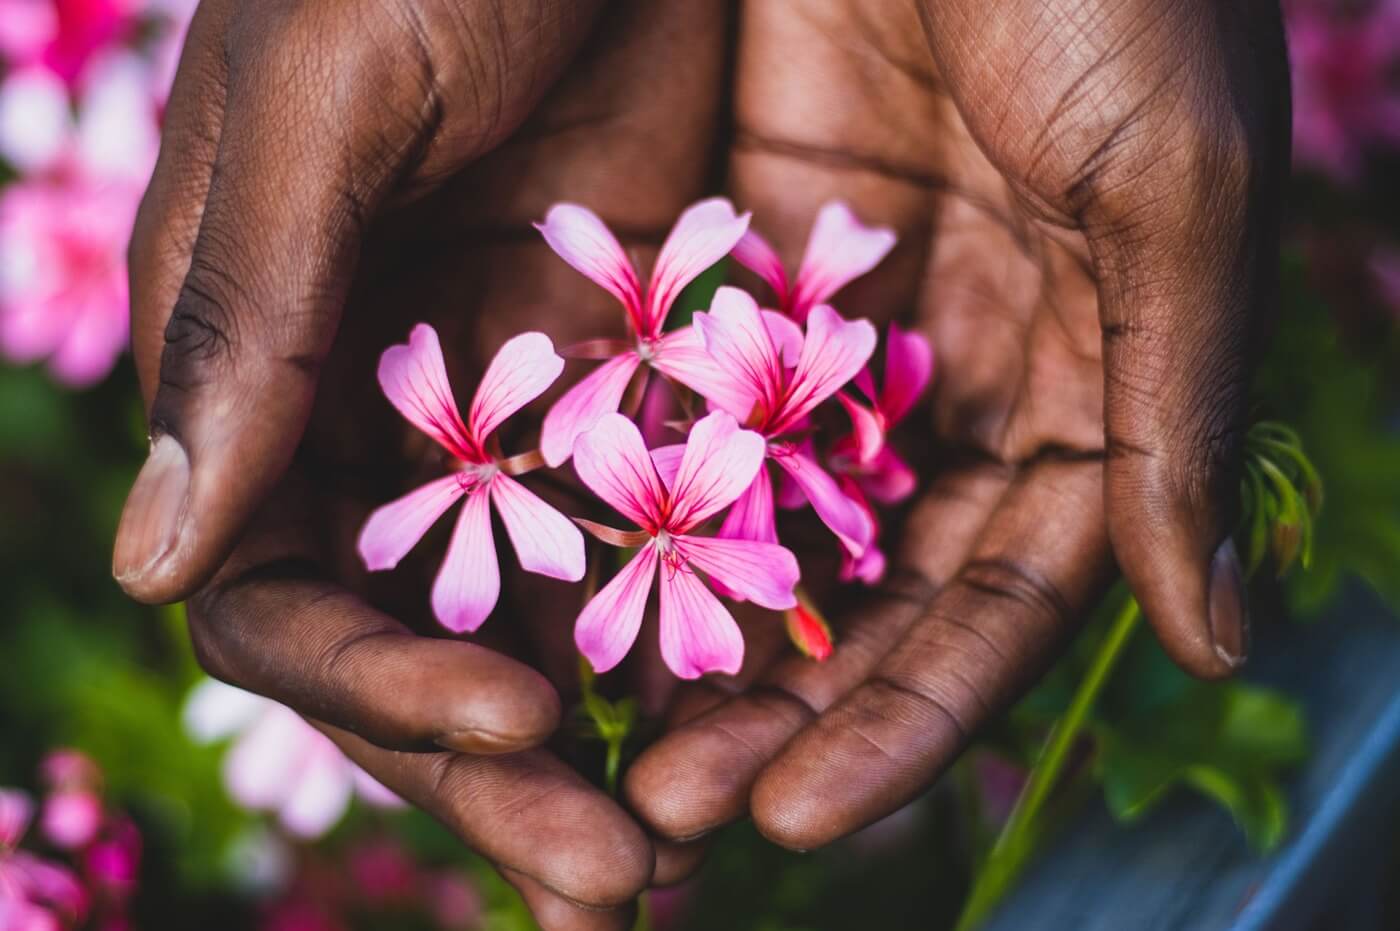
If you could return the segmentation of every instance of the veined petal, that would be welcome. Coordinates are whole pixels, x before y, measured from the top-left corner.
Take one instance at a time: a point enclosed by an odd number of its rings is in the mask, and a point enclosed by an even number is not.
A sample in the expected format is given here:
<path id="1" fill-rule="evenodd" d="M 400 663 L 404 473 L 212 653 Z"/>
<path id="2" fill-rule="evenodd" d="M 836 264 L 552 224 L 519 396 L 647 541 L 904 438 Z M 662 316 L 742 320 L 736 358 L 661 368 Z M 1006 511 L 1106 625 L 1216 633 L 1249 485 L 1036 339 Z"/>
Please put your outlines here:
<path id="1" fill-rule="evenodd" d="M 761 468 L 766 452 L 765 440 L 755 432 L 741 429 L 733 417 L 726 412 L 716 411 L 703 418 L 692 427 L 686 442 L 686 448 L 674 483 L 668 527 L 678 533 L 684 533 L 735 501 L 751 483 Z"/>
<path id="2" fill-rule="evenodd" d="M 892 250 L 897 238 L 893 230 L 883 227 L 867 227 L 858 220 L 846 204 L 835 200 L 823 206 L 818 213 L 810 234 L 803 260 L 794 284 L 790 310 L 797 320 L 804 320 L 812 307 L 825 302 L 846 284 L 874 268 Z"/>
<path id="3" fill-rule="evenodd" d="M 893 426 L 904 418 L 931 381 L 934 369 L 934 357 L 932 345 L 921 333 L 902 330 L 896 323 L 891 323 L 886 336 L 886 362 L 883 389 L 879 397 L 879 406 L 889 426 Z"/>
<path id="4" fill-rule="evenodd" d="M 788 396 L 783 400 L 781 419 L 774 424 L 773 434 L 792 428 L 793 423 L 804 416 L 854 378 L 866 364 L 875 348 L 877 336 L 874 326 L 866 319 L 847 321 L 825 304 L 812 309 L 808 319 L 806 336 L 797 368 L 789 380 Z"/>
<path id="5" fill-rule="evenodd" d="M 853 427 L 853 451 L 859 464 L 870 463 L 884 447 L 886 435 L 883 419 L 879 414 L 857 401 L 845 392 L 838 392 L 836 397 L 851 419 Z"/>
<path id="6" fill-rule="evenodd" d="M 710 672 L 737 673 L 742 665 L 744 643 L 740 629 L 730 613 L 696 575 L 683 566 L 678 567 L 662 564 L 660 576 L 660 644 L 663 661 L 680 678 L 693 679 Z"/>
<path id="7" fill-rule="evenodd" d="M 759 397 L 747 381 L 722 368 L 706 350 L 696 330 L 691 326 L 665 334 L 654 346 L 651 365 L 668 377 L 694 391 L 713 405 L 734 415 L 737 419 L 746 420 Z"/>
<path id="8" fill-rule="evenodd" d="M 478 489 L 467 496 L 445 558 L 434 583 L 431 600 L 435 616 L 448 629 L 458 633 L 475 631 L 492 611 L 499 597 L 500 583 L 499 566 L 490 522 L 489 495 L 485 489 Z"/>
<path id="9" fill-rule="evenodd" d="M 643 318 L 642 288 L 635 269 L 623 248 L 601 219 L 589 209 L 576 204 L 562 203 L 554 206 L 548 211 L 544 222 L 534 224 L 551 248 L 570 265 L 618 298 L 639 333 Z"/>
<path id="10" fill-rule="evenodd" d="M 770 543 L 778 543 L 775 519 L 773 489 L 773 479 L 767 468 L 761 468 L 753 480 L 737 500 L 727 515 L 717 535 L 722 538 L 746 540 Z"/>
<path id="11" fill-rule="evenodd" d="M 548 411 L 542 423 L 541 452 L 550 468 L 557 468 L 569 459 L 578 436 L 590 429 L 605 415 L 616 412 L 629 383 L 641 362 L 635 353 L 629 352 L 606 362 L 563 394 Z"/>
<path id="12" fill-rule="evenodd" d="M 663 505 L 668 498 L 636 425 L 620 414 L 612 413 L 601 418 L 594 428 L 581 436 L 575 446 L 574 467 L 581 480 L 601 498 L 625 516 L 645 529 L 658 529 L 661 522 Z"/>
<path id="13" fill-rule="evenodd" d="M 881 581 L 886 571 L 886 558 L 882 550 L 872 543 L 860 557 L 852 557 L 848 550 L 842 549 L 842 563 L 839 572 L 839 577 L 842 582 L 860 581 L 864 584 L 873 586 Z"/>
<path id="14" fill-rule="evenodd" d="M 682 214 L 669 234 L 658 255 L 647 292 L 644 336 L 659 336 L 672 305 L 683 289 L 700 274 L 727 255 L 746 232 L 750 221 L 750 214 L 737 215 L 731 203 L 725 198 L 712 198 L 695 203 Z"/>
<path id="15" fill-rule="evenodd" d="M 792 452 L 784 455 L 774 456 L 775 460 L 803 491 L 819 517 L 837 536 L 853 556 L 859 556 L 870 545 L 874 530 L 871 520 L 863 508 L 841 491 L 833 478 L 812 458 L 802 453 Z"/>
<path id="16" fill-rule="evenodd" d="M 470 407 L 468 421 L 471 433 L 481 444 L 507 418 L 543 393 L 559 376 L 564 366 L 564 359 L 555 353 L 550 337 L 538 332 L 527 332 L 511 338 L 498 351 L 483 376 Z"/>
<path id="17" fill-rule="evenodd" d="M 907 499 L 917 488 L 917 477 L 911 467 L 890 447 L 886 446 L 857 478 L 861 490 L 871 498 L 885 505 L 895 505 Z"/>
<path id="18" fill-rule="evenodd" d="M 768 411 L 773 410 L 784 385 L 784 368 L 782 360 L 757 305 L 749 295 L 736 288 L 725 286 L 717 290 L 709 312 L 698 312 L 693 316 L 695 330 L 705 350 L 721 371 L 738 381 L 746 391 Z M 746 417 L 750 411 L 734 412 L 736 417 Z"/>
<path id="19" fill-rule="evenodd" d="M 448 379 L 438 336 L 434 328 L 426 324 L 417 324 L 411 332 L 408 343 L 391 346 L 382 353 L 378 368 L 378 380 L 388 400 L 413 424 L 459 458 L 469 460 L 479 457 L 479 447 L 463 424 Z"/>
<path id="20" fill-rule="evenodd" d="M 773 291 L 779 306 L 784 304 L 789 294 L 789 283 L 781 259 L 771 245 L 755 230 L 749 229 L 734 247 L 732 254 L 735 261 L 759 275 Z"/>
<path id="21" fill-rule="evenodd" d="M 506 475 L 497 475 L 491 482 L 490 494 L 505 526 L 522 568 L 528 571 L 568 581 L 577 581 L 583 578 L 586 568 L 583 536 L 578 527 L 561 513 L 518 482 Z"/>
<path id="22" fill-rule="evenodd" d="M 366 568 L 371 571 L 393 569 L 447 509 L 466 492 L 461 477 L 454 473 L 428 483 L 394 501 L 377 508 L 368 518 L 362 528 L 357 543 L 357 550 Z"/>
<path id="23" fill-rule="evenodd" d="M 683 535 L 673 538 L 677 551 L 694 566 L 732 592 L 763 607 L 780 611 L 797 605 L 794 589 L 800 578 L 800 570 L 795 556 L 786 548 L 777 544 L 740 539 L 707 538 Z"/>
<path id="24" fill-rule="evenodd" d="M 763 310 L 761 313 L 770 338 L 777 350 L 783 366 L 787 369 L 795 368 L 800 358 L 805 339 L 801 325 L 786 315 L 770 310 Z"/>
<path id="25" fill-rule="evenodd" d="M 658 561 L 658 554 L 654 543 L 649 543 L 590 600 L 578 617 L 575 628 L 575 642 L 579 650 L 589 661 L 595 672 L 602 673 L 614 668 L 625 656 L 635 641 L 642 622 L 646 604 Z"/>
<path id="26" fill-rule="evenodd" d="M 650 453 L 658 474 L 668 492 L 673 492 L 675 482 L 686 448 L 685 444 L 672 444 L 664 446 L 653 448 Z"/>

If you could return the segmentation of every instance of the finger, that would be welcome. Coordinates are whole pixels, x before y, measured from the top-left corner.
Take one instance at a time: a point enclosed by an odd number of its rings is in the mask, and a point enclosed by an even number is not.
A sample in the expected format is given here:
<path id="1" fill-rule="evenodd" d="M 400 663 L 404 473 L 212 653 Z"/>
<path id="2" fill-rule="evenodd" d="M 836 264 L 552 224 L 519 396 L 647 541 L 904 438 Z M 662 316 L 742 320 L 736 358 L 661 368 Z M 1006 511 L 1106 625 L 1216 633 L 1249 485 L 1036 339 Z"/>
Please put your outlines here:
<path id="1" fill-rule="evenodd" d="M 147 602 L 184 598 L 208 578 L 228 553 L 256 506 L 288 466 L 305 428 L 323 361 L 335 336 L 367 223 L 395 184 L 417 169 L 441 173 L 476 156 L 519 122 L 586 29 L 588 16 L 572 11 L 541 37 L 528 4 L 483 25 L 483 10 L 470 5 L 461 21 L 420 23 L 413 10 L 393 4 L 248 4 L 238 6 L 223 37 L 230 66 L 218 150 L 188 270 L 164 331 L 158 387 L 151 409 L 152 450 L 125 507 L 114 556 L 114 573 L 128 593 Z M 519 50 L 529 59 L 484 81 L 435 70 L 453 36 L 484 25 L 491 29 L 483 55 Z M 467 86 L 476 104 L 457 101 Z M 437 132 L 449 141 L 431 146 Z"/>
<path id="2" fill-rule="evenodd" d="M 542 931 L 626 931 L 634 925 L 636 911 L 635 902 L 621 907 L 601 909 L 583 907 L 551 890 L 532 878 L 515 870 L 502 869 L 500 874 L 518 890 Z"/>
<path id="3" fill-rule="evenodd" d="M 473 849 L 504 869 L 523 875 L 551 893 L 585 909 L 615 909 L 626 906 L 641 893 L 653 873 L 653 853 L 644 833 L 613 801 L 556 758 L 542 749 L 491 757 L 460 753 L 406 753 L 379 748 L 344 730 L 322 727 L 348 756 L 378 780 L 443 823 Z M 521 890 L 533 907 L 538 904 L 553 917 L 562 910 L 527 883 Z M 559 923 L 560 928 L 615 927 L 601 920 L 597 925 Z"/>
<path id="4" fill-rule="evenodd" d="M 1102 515 L 1102 469 L 1098 463 L 1041 462 L 1018 479 L 997 508 L 959 574 L 943 588 L 897 646 L 877 664 L 870 677 L 797 735 L 755 782 L 751 802 L 753 820 L 764 835 L 789 848 L 811 849 L 854 831 L 894 811 L 929 785 L 983 723 L 1017 697 L 1050 662 L 1107 580 L 1110 562 Z"/>
<path id="5" fill-rule="evenodd" d="M 132 350 L 147 411 L 156 394 L 165 329 L 189 265 L 212 174 L 221 129 L 227 73 L 222 41 L 233 5 L 216 0 L 199 4 L 191 20 L 180 62 L 163 117 L 161 151 L 135 220 L 128 256 L 131 302 Z"/>
<path id="6" fill-rule="evenodd" d="M 373 608 L 329 578 L 312 557 L 306 529 L 323 525 L 306 488 L 290 483 L 277 491 L 215 581 L 187 603 L 191 634 L 200 663 L 214 676 L 287 705 L 307 716 L 355 732 L 382 746 L 419 749 L 432 744 L 474 753 L 508 753 L 538 744 L 554 732 L 560 717 L 560 699 L 542 675 L 521 663 L 473 643 L 415 636 L 394 619 Z"/>
<path id="7" fill-rule="evenodd" d="M 758 776 L 792 738 L 818 716 L 864 679 L 918 616 L 940 582 L 955 575 L 1006 487 L 1004 471 L 987 466 L 947 474 L 934 483 L 909 520 L 899 565 L 907 567 L 905 573 L 895 572 L 882 592 L 874 593 L 839 631 L 835 653 L 822 664 L 791 654 L 778 661 L 749 689 L 689 720 L 646 750 L 629 770 L 625 786 L 630 805 L 657 834 L 675 840 L 692 839 L 743 816 L 748 810 L 750 792 Z"/>
<path id="8" fill-rule="evenodd" d="M 653 839 L 656 861 L 651 886 L 657 888 L 676 885 L 692 877 L 703 865 L 709 846 L 707 841 L 698 841 L 679 843 Z"/>
<path id="9" fill-rule="evenodd" d="M 1184 141 L 1131 152 L 1120 165 L 1105 164 L 1103 187 L 1093 191 L 1089 243 L 1100 278 L 1100 311 L 1103 329 L 1108 520 L 1117 561 L 1169 654 L 1186 670 L 1204 678 L 1228 675 L 1246 659 L 1249 646 L 1248 613 L 1243 571 L 1231 537 L 1238 509 L 1240 456 L 1253 358 L 1260 344 L 1261 322 L 1275 301 L 1280 213 L 1288 166 L 1287 85 L 1276 4 L 1256 4 L 1262 17 L 1237 24 L 1241 42 L 1226 42 L 1211 60 L 1196 63 L 1206 85 L 1193 91 L 1210 102 L 1206 111 L 1170 116 L 1176 126 L 1187 125 Z"/>

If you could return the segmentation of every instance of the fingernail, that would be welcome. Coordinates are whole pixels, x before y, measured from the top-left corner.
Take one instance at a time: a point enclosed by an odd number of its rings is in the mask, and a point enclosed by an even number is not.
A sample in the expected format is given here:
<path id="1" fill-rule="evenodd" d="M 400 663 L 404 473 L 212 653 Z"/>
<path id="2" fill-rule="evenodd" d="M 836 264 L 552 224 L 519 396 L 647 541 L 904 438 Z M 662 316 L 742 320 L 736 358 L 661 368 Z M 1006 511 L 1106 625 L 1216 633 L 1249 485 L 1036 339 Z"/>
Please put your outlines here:
<path id="1" fill-rule="evenodd" d="M 482 755 L 489 755 L 513 752 L 523 749 L 525 745 L 518 741 L 508 740 L 496 734 L 479 730 L 468 729 L 436 738 L 435 743 L 445 749 L 457 752 Z"/>
<path id="2" fill-rule="evenodd" d="M 190 478 L 189 461 L 180 444 L 172 437 L 165 435 L 156 440 L 126 502 L 118 531 L 113 561 L 113 573 L 118 582 L 126 586 L 151 576 L 176 547 L 186 508 Z"/>
<path id="3" fill-rule="evenodd" d="M 1209 620 L 1211 636 L 1216 654 L 1233 669 L 1241 666 L 1247 657 L 1250 643 L 1249 618 L 1246 589 L 1242 567 L 1233 538 L 1227 538 L 1212 558 L 1209 597 Z"/>

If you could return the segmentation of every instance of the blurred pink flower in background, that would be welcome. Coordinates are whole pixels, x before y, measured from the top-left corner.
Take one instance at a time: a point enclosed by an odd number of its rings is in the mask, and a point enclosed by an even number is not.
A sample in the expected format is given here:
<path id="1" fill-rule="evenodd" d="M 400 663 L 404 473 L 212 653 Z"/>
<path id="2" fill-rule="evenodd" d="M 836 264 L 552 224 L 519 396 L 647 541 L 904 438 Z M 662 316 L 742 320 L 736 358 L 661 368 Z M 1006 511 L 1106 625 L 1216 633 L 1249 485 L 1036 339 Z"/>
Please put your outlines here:
<path id="1" fill-rule="evenodd" d="M 396 807 L 403 804 L 395 795 L 346 758 L 332 742 L 286 706 L 208 678 L 195 686 L 185 704 L 184 721 L 188 732 L 202 743 L 234 738 L 223 762 L 224 783 L 233 800 L 248 810 L 274 813 L 282 826 L 294 836 L 309 839 L 321 836 L 339 821 L 355 795 L 376 807 Z"/>
<path id="2" fill-rule="evenodd" d="M 146 0 L 0 0 L 0 56 L 11 69 L 32 66 L 43 67 L 68 84 L 77 84 L 90 60 L 104 49 L 131 37 Z"/>
<path id="3" fill-rule="evenodd" d="M 26 832 L 35 807 L 28 796 L 17 790 L 0 788 L 0 928 L 4 931 L 54 931 L 82 920 L 88 911 L 89 898 L 73 872 L 64 866 L 17 848 Z"/>
<path id="4" fill-rule="evenodd" d="M 100 795 L 101 777 L 98 768 L 86 755 L 72 749 L 61 749 L 49 753 L 40 763 L 40 778 L 49 791 L 43 802 L 39 822 L 40 833 L 54 846 L 63 850 L 74 850 L 88 845 L 95 839 L 103 824 L 105 813 Z"/>
<path id="5" fill-rule="evenodd" d="M 1297 162 L 1344 182 L 1355 181 L 1363 169 L 1367 147 L 1400 143 L 1400 0 L 1376 0 L 1358 5 L 1325 0 L 1296 0 L 1286 5 L 1294 101 L 1294 151 Z"/>

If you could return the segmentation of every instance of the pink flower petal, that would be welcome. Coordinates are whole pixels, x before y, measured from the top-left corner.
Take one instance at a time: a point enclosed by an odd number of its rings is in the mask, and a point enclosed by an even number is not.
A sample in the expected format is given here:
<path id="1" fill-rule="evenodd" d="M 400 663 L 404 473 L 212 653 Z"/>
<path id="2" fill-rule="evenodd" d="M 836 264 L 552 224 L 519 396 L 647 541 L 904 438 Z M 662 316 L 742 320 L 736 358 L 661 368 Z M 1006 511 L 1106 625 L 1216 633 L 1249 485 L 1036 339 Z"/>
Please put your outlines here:
<path id="1" fill-rule="evenodd" d="M 896 323 L 890 323 L 886 339 L 886 366 L 883 389 L 879 399 L 879 407 L 890 426 L 902 421 L 932 379 L 934 368 L 933 347 L 921 333 L 902 330 Z"/>
<path id="2" fill-rule="evenodd" d="M 804 492 L 819 517 L 838 537 L 852 555 L 859 556 L 870 545 L 873 535 L 873 527 L 869 517 L 861 506 L 842 492 L 832 477 L 812 458 L 802 453 L 793 453 L 775 456 L 775 460 Z"/>
<path id="3" fill-rule="evenodd" d="M 656 546 L 653 542 L 642 548 L 584 608 L 576 622 L 574 639 L 578 649 L 589 661 L 596 673 L 602 673 L 614 668 L 625 656 L 635 641 L 642 622 L 646 604 L 658 561 Z"/>
<path id="4" fill-rule="evenodd" d="M 751 483 L 761 468 L 766 452 L 765 440 L 758 434 L 741 428 L 729 413 L 718 411 L 708 415 L 693 426 L 687 439 L 686 448 L 674 483 L 668 527 L 677 533 L 685 533 L 736 500 Z"/>
<path id="5" fill-rule="evenodd" d="M 801 577 L 796 557 L 787 549 L 777 544 L 740 539 L 708 538 L 682 535 L 674 538 L 675 547 L 688 562 L 734 593 L 763 607 L 780 611 L 797 605 L 794 588 Z"/>
<path id="6" fill-rule="evenodd" d="M 673 491 L 675 483 L 686 448 L 685 444 L 673 444 L 654 448 L 649 452 L 654 465 L 668 493 Z"/>
<path id="7" fill-rule="evenodd" d="M 735 261 L 759 275 L 772 290 L 779 306 L 785 305 L 789 294 L 789 283 L 781 259 L 773 248 L 759 233 L 751 229 L 746 232 L 733 249 L 732 254 Z"/>
<path id="8" fill-rule="evenodd" d="M 408 343 L 391 346 L 382 354 L 378 368 L 378 379 L 387 398 L 409 421 L 460 459 L 476 461 L 482 458 L 478 447 L 462 422 L 446 371 L 438 335 L 428 324 L 419 324 L 411 331 Z"/>
<path id="9" fill-rule="evenodd" d="M 838 392 L 836 397 L 852 421 L 854 443 L 852 447 L 858 463 L 865 464 L 871 462 L 885 446 L 885 424 L 876 412 L 861 404 L 845 392 Z"/>
<path id="10" fill-rule="evenodd" d="M 744 643 L 739 627 L 729 612 L 699 578 L 685 567 L 662 565 L 660 575 L 660 645 L 664 663 L 681 679 L 694 679 L 711 672 L 737 674 L 742 664 Z"/>
<path id="11" fill-rule="evenodd" d="M 800 359 L 805 337 L 801 326 L 791 318 L 772 310 L 763 310 L 761 313 L 770 338 L 777 350 L 785 369 L 792 369 L 797 365 Z"/>
<path id="12" fill-rule="evenodd" d="M 369 571 L 393 569 L 447 509 L 466 492 L 460 474 L 453 473 L 428 483 L 372 512 L 362 528 L 356 544 L 361 560 Z"/>
<path id="13" fill-rule="evenodd" d="M 541 451 L 547 464 L 552 468 L 557 468 L 569 459 L 579 436 L 594 427 L 602 417 L 617 410 L 627 386 L 640 364 L 640 357 L 630 352 L 609 360 L 571 388 L 555 402 L 544 418 L 541 433 Z"/>
<path id="14" fill-rule="evenodd" d="M 666 334 L 653 348 L 652 366 L 673 380 L 689 388 L 718 408 L 729 412 L 739 419 L 747 419 L 753 408 L 757 396 L 749 384 L 721 368 L 706 350 L 695 328 L 688 327 Z"/>
<path id="15" fill-rule="evenodd" d="M 505 526 L 522 568 L 528 571 L 568 581 L 580 581 L 586 571 L 583 534 L 573 522 L 514 479 L 498 474 L 491 482 L 490 494 Z"/>
<path id="16" fill-rule="evenodd" d="M 548 210 L 544 223 L 535 225 L 551 248 L 571 266 L 614 295 L 622 304 L 639 335 L 645 335 L 641 284 L 634 267 L 620 244 L 600 218 L 589 209 L 575 204 L 561 203 Z"/>
<path id="17" fill-rule="evenodd" d="M 879 547 L 872 544 L 860 557 L 852 557 L 849 552 L 843 549 L 842 554 L 842 563 L 838 578 L 843 582 L 860 581 L 866 585 L 875 585 L 883 578 L 886 570 L 886 557 Z"/>
<path id="18" fill-rule="evenodd" d="M 696 203 L 683 212 L 669 234 L 658 255 L 648 288 L 643 336 L 656 336 L 660 334 L 672 305 L 686 285 L 729 253 L 743 236 L 749 226 L 750 214 L 736 215 L 732 204 L 725 198 L 712 198 Z"/>
<path id="19" fill-rule="evenodd" d="M 708 312 L 697 312 L 694 316 L 694 329 L 704 347 L 722 372 L 738 382 L 746 394 L 762 405 L 765 411 L 773 411 L 784 388 L 784 369 L 782 360 L 757 305 L 749 295 L 739 289 L 725 286 L 718 289 Z M 736 417 L 747 417 L 752 404 L 738 411 L 730 410 Z"/>
<path id="20" fill-rule="evenodd" d="M 886 446 L 857 478 L 861 490 L 871 498 L 885 505 L 895 505 L 907 499 L 916 490 L 918 480 L 916 474 L 901 457 L 890 448 Z"/>
<path id="21" fill-rule="evenodd" d="M 200 743 L 209 743 L 227 738 L 253 725 L 272 703 L 267 699 L 211 678 L 204 678 L 193 687 L 187 697 L 182 712 L 182 723 L 187 733 Z"/>
<path id="22" fill-rule="evenodd" d="M 784 403 L 781 422 L 773 425 L 772 435 L 791 429 L 795 421 L 803 417 L 854 378 L 866 364 L 874 350 L 877 339 L 875 328 L 868 320 L 845 321 L 830 307 L 821 305 L 812 309 L 808 319 L 806 337 L 797 367 L 790 379 L 788 396 Z"/>
<path id="23" fill-rule="evenodd" d="M 602 499 L 638 525 L 647 529 L 659 528 L 662 518 L 662 505 L 667 496 L 639 432 L 634 424 L 624 416 L 614 413 L 603 417 L 593 429 L 581 436 L 575 446 L 574 467 L 581 480 Z"/>
<path id="24" fill-rule="evenodd" d="M 718 537 L 773 543 L 778 542 L 775 520 L 773 489 L 773 480 L 766 468 L 761 468 L 747 489 L 741 494 L 729 512 L 718 533 Z"/>
<path id="25" fill-rule="evenodd" d="M 564 360 L 556 354 L 549 338 L 544 333 L 528 332 L 509 339 L 498 351 L 484 374 L 471 404 L 468 419 L 471 434 L 481 443 L 507 418 L 543 393 L 559 376 L 564 366 Z"/>
<path id="26" fill-rule="evenodd" d="M 93 791 L 84 789 L 69 789 L 53 792 L 45 799 L 40 818 L 40 828 L 45 838 L 58 849 L 73 850 L 87 845 L 95 838 L 103 820 L 104 812 L 101 801 Z"/>
<path id="27" fill-rule="evenodd" d="M 475 631 L 490 614 L 498 600 L 500 587 L 499 567 L 492 533 L 489 507 L 490 497 L 484 488 L 467 495 L 446 555 L 432 589 L 431 600 L 435 616 L 448 629 L 458 633 Z"/>
<path id="28" fill-rule="evenodd" d="M 794 284 L 790 310 L 796 319 L 803 322 L 811 308 L 826 301 L 846 284 L 874 268 L 894 246 L 896 237 L 892 229 L 865 227 L 844 203 L 837 201 L 826 204 L 819 211 L 811 231 L 802 263 Z"/>
<path id="29" fill-rule="evenodd" d="M 321 736 L 292 711 L 269 701 L 263 712 L 253 724 L 241 733 L 225 756 L 223 762 L 224 781 L 230 797 L 241 807 L 254 811 L 269 811 L 277 809 L 293 789 L 306 754 L 313 751 L 315 739 Z"/>
<path id="30" fill-rule="evenodd" d="M 24 835 L 33 814 L 34 806 L 29 796 L 20 790 L 0 788 L 0 849 L 17 846 L 20 840 Z"/>
<path id="31" fill-rule="evenodd" d="M 373 807 L 385 809 L 398 809 L 406 807 L 407 803 L 398 795 L 357 766 L 352 766 L 351 770 L 356 794 L 361 799 L 369 805 Z"/>
<path id="32" fill-rule="evenodd" d="M 278 811 L 280 821 L 289 832 L 298 837 L 308 839 L 319 838 L 337 823 L 348 808 L 354 789 L 352 766 L 334 745 L 327 741 L 319 746 L 316 752 L 308 755 L 291 791 Z"/>

